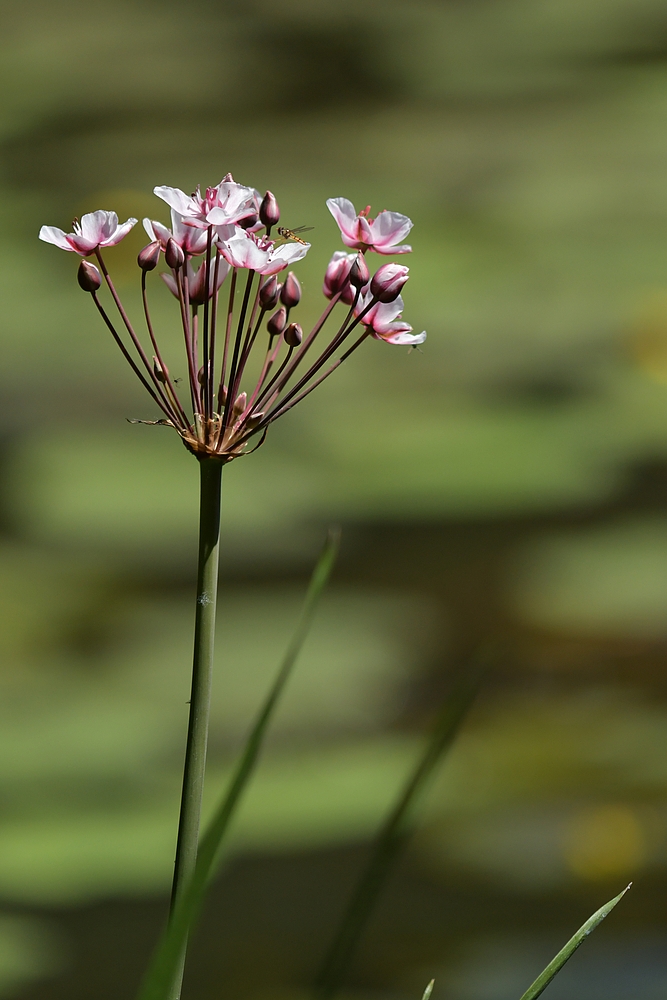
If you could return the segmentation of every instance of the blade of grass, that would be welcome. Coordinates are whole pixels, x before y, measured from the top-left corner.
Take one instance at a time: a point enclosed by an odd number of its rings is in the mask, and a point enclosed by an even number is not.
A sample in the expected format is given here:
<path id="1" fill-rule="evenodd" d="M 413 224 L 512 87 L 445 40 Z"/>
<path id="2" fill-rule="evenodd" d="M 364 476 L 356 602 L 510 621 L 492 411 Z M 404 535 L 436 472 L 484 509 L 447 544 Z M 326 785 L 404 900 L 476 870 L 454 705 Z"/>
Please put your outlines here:
<path id="1" fill-rule="evenodd" d="M 451 745 L 462 721 L 478 691 L 484 669 L 480 665 L 460 680 L 444 703 L 437 718 L 430 740 L 379 832 L 371 851 L 370 856 L 341 919 L 337 932 L 315 979 L 315 991 L 322 1000 L 329 1000 L 338 990 L 344 978 L 365 925 L 371 913 L 391 865 L 405 842 L 409 829 L 409 822 L 417 800 L 441 759 Z"/>
<path id="2" fill-rule="evenodd" d="M 536 1000 L 546 988 L 563 966 L 591 932 L 595 929 L 617 904 L 630 888 L 631 883 L 624 890 L 594 913 L 579 929 L 537 978 L 519 1000 Z"/>
<path id="3" fill-rule="evenodd" d="M 168 924 L 144 979 L 139 995 L 139 1000 L 164 1000 L 184 944 L 197 917 L 226 832 L 236 808 L 253 772 L 259 756 L 268 725 L 310 630 L 318 604 L 331 574 L 339 547 L 340 531 L 332 528 L 313 572 L 299 621 L 272 686 L 255 720 L 234 773 L 225 794 L 200 841 L 194 873 L 173 910 Z"/>
<path id="4" fill-rule="evenodd" d="M 434 979 L 431 979 L 424 991 L 422 998 L 422 1000 L 430 1000 L 431 995 L 434 987 L 435 981 Z"/>

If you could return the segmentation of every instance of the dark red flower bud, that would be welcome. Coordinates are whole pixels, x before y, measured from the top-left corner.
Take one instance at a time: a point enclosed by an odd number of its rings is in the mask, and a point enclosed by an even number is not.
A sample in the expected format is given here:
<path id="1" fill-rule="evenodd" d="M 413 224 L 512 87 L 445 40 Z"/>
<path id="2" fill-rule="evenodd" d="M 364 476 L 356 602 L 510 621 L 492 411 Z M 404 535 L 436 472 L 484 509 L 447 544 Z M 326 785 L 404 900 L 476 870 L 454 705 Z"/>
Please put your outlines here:
<path id="1" fill-rule="evenodd" d="M 283 336 L 286 343 L 291 347 L 296 347 L 300 345 L 303 339 L 303 332 L 301 326 L 297 323 L 290 323 L 288 327 L 284 331 Z"/>
<path id="2" fill-rule="evenodd" d="M 271 336 L 276 336 L 282 333 L 285 328 L 287 320 L 287 316 L 286 309 L 281 306 L 270 318 L 267 324 L 267 329 Z"/>
<path id="3" fill-rule="evenodd" d="M 168 266 L 173 269 L 179 269 L 183 264 L 185 260 L 185 255 L 182 249 L 176 241 L 171 237 L 167 242 L 165 250 L 165 260 Z"/>
<path id="4" fill-rule="evenodd" d="M 360 254 L 358 254 L 350 269 L 349 280 L 350 284 L 356 289 L 360 289 L 366 285 L 369 281 L 370 273 L 364 257 Z"/>
<path id="5" fill-rule="evenodd" d="M 280 210 L 276 199 L 272 192 L 267 191 L 261 203 L 259 214 L 260 219 L 264 226 L 269 229 L 276 225 L 280 219 Z"/>
<path id="6" fill-rule="evenodd" d="M 283 305 L 288 309 L 295 307 L 300 302 L 301 296 L 301 287 L 299 282 L 294 273 L 290 271 L 287 276 L 280 293 L 280 299 Z"/>
<path id="7" fill-rule="evenodd" d="M 91 263 L 85 260 L 81 260 L 77 275 L 77 279 L 80 286 L 83 290 L 91 293 L 96 291 L 100 288 L 102 281 L 100 273 L 97 267 Z"/>
<path id="8" fill-rule="evenodd" d="M 205 382 L 205 368 L 203 364 L 198 371 L 197 377 L 199 384 L 203 386 Z M 212 370 L 210 359 L 208 365 L 209 375 Z"/>
<path id="9" fill-rule="evenodd" d="M 380 267 L 373 277 L 371 284 L 371 294 L 379 301 L 385 303 L 394 301 L 400 293 L 409 276 L 409 268 L 395 263 L 388 263 Z"/>
<path id="10" fill-rule="evenodd" d="M 277 304 L 282 286 L 278 283 L 276 275 L 273 275 L 264 280 L 260 287 L 259 298 L 260 306 L 265 310 L 273 309 Z"/>
<path id="11" fill-rule="evenodd" d="M 140 252 L 137 258 L 137 262 L 140 268 L 145 271 L 152 271 L 157 265 L 159 260 L 161 249 L 161 245 L 159 241 L 154 241 L 143 248 Z"/>

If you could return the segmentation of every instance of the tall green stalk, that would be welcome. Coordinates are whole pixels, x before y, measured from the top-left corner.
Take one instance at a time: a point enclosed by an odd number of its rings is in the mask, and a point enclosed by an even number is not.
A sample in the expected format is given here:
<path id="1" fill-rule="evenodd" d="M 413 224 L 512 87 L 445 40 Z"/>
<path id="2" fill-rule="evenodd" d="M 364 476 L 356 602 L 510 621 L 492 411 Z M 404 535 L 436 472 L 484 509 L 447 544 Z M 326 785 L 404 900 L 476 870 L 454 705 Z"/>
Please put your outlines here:
<path id="1" fill-rule="evenodd" d="M 249 783 L 260 755 L 267 729 L 311 627 L 318 605 L 333 569 L 338 548 L 340 531 L 332 529 L 314 570 L 298 624 L 273 683 L 254 721 L 228 785 L 204 833 L 201 838 L 193 877 L 185 883 L 171 912 L 169 923 L 162 936 L 142 984 L 137 1000 L 166 1000 L 182 962 L 187 939 L 197 918 L 225 836 L 232 818 Z"/>
<path id="2" fill-rule="evenodd" d="M 193 667 L 189 718 L 175 863 L 171 900 L 171 914 L 194 874 L 197 858 L 209 723 L 214 649 L 218 574 L 221 502 L 222 460 L 206 458 L 200 461 L 200 520 Z M 181 989 L 187 940 L 183 944 L 178 966 L 174 973 L 168 1000 L 179 1000 Z"/>

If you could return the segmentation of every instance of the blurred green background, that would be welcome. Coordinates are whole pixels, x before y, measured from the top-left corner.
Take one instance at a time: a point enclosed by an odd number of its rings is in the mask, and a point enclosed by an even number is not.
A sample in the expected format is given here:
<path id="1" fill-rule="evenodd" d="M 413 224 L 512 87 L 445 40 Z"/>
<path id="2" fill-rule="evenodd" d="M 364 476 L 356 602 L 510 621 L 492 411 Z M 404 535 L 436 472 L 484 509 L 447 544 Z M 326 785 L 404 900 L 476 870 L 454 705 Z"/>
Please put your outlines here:
<path id="1" fill-rule="evenodd" d="M 421 354 L 373 342 L 273 430 L 262 451 L 226 471 L 220 641 L 210 764 L 210 798 L 219 790 L 295 620 L 304 584 L 329 522 L 343 523 L 344 545 L 336 576 L 280 713 L 258 776 L 235 825 L 227 860 L 196 941 L 186 989 L 189 998 L 304 997 L 374 831 L 421 749 L 434 709 L 480 645 L 501 638 L 509 652 L 489 678 L 425 804 L 415 836 L 382 897 L 348 982 L 350 997 L 416 997 L 435 974 L 435 1000 L 503 1000 L 517 997 L 583 918 L 633 878 L 634 889 L 549 990 L 552 997 L 654 1000 L 667 989 L 667 13 L 659 0 L 384 0 L 106 3 L 25 1 L 1 6 L 0 338 L 0 995 L 28 1000 L 131 996 L 163 919 L 173 852 L 188 691 L 197 493 L 197 466 L 172 433 L 125 421 L 156 416 L 74 279 L 78 258 L 37 242 L 37 229 L 98 208 L 167 220 L 152 186 L 211 184 L 231 170 L 238 181 L 276 192 L 286 226 L 314 225 L 312 251 L 297 269 L 304 288 L 303 324 L 320 312 L 322 272 L 340 237 L 324 203 L 332 195 L 404 212 L 415 220 L 405 318 L 429 336 Z M 139 227 L 107 259 L 131 308 L 136 310 Z M 170 338 L 176 322 L 169 295 L 154 281 L 154 311 Z"/>

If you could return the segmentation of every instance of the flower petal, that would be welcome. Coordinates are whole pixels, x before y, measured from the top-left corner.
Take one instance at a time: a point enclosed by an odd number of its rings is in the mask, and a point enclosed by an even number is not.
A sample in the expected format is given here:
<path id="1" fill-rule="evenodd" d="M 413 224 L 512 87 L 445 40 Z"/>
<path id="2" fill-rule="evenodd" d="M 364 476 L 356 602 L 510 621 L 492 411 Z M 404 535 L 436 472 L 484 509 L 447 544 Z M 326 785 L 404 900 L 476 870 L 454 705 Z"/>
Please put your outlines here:
<path id="1" fill-rule="evenodd" d="M 192 196 L 188 196 L 180 189 L 167 186 L 157 186 L 153 189 L 153 193 L 164 201 L 173 209 L 183 216 L 193 215 L 197 213 L 197 206 Z"/>
<path id="2" fill-rule="evenodd" d="M 144 228 L 151 241 L 160 241 L 164 248 L 168 240 L 171 238 L 172 234 L 168 228 L 158 221 L 144 218 L 143 223 Z"/>
<path id="3" fill-rule="evenodd" d="M 242 229 L 236 228 L 236 234 L 226 241 L 221 241 L 219 245 L 220 252 L 231 266 L 256 270 L 260 270 L 262 266 L 267 263 L 269 253 L 260 249 L 254 241 Z"/>
<path id="4" fill-rule="evenodd" d="M 346 236 L 350 239 L 356 240 L 357 231 L 356 226 L 357 214 L 353 204 L 350 200 L 342 197 L 328 199 L 326 203 L 328 208 L 339 227 L 344 238 Z M 348 245 L 353 246 L 344 239 L 343 241 Z"/>
<path id="5" fill-rule="evenodd" d="M 68 234 L 66 238 L 72 249 L 84 256 L 86 256 L 93 252 L 99 245 L 97 241 L 88 239 L 77 234 Z"/>
<path id="6" fill-rule="evenodd" d="M 311 243 L 298 244 L 300 243 L 289 243 L 282 245 L 273 251 L 272 256 L 273 259 L 279 258 L 284 261 L 286 266 L 299 260 L 303 259 L 311 247 Z"/>
<path id="7" fill-rule="evenodd" d="M 136 218 L 131 217 L 126 222 L 119 226 L 105 239 L 98 244 L 103 247 L 108 247 L 117 245 L 131 230 L 138 221 Z"/>
<path id="8" fill-rule="evenodd" d="M 379 254 L 386 255 L 390 255 L 408 253 L 412 252 L 412 245 L 403 244 L 405 245 L 382 247 L 376 245 L 372 246 L 372 250 Z"/>
<path id="9" fill-rule="evenodd" d="M 409 332 L 400 331 L 382 336 L 378 336 L 377 339 L 381 339 L 390 344 L 401 346 L 413 346 L 421 344 L 425 342 L 427 335 L 425 330 L 418 334 L 413 334 Z"/>
<path id="10" fill-rule="evenodd" d="M 177 282 L 172 275 L 165 272 L 160 273 L 161 278 L 167 286 L 173 295 L 177 298 L 179 297 Z"/>
<path id="11" fill-rule="evenodd" d="M 186 252 L 195 256 L 202 254 L 206 251 L 207 241 L 207 230 L 191 226 L 179 213 L 172 209 L 171 214 L 173 236 L 175 240 Z"/>
<path id="12" fill-rule="evenodd" d="M 116 212 L 108 212 L 104 210 L 98 210 L 92 213 L 87 213 L 83 215 L 80 221 L 80 227 L 79 232 L 76 232 L 77 227 L 75 226 L 75 234 L 81 236 L 87 241 L 92 241 L 93 245 L 99 245 L 115 231 L 118 225 L 118 218 Z"/>
<path id="13" fill-rule="evenodd" d="M 39 239 L 45 242 L 50 243 L 64 250 L 72 252 L 76 252 L 74 247 L 70 243 L 64 231 L 56 227 L 50 226 L 41 226 L 39 234 Z"/>
<path id="14" fill-rule="evenodd" d="M 370 224 L 373 245 L 378 250 L 398 244 L 412 229 L 413 223 L 408 217 L 399 213 L 383 210 L 378 215 Z"/>
<path id="15" fill-rule="evenodd" d="M 381 334 L 391 328 L 393 323 L 399 318 L 405 306 L 402 298 L 399 294 L 396 299 L 388 303 L 376 302 L 361 319 L 362 324 L 372 327 L 374 332 Z M 356 314 L 360 315 L 373 299 L 372 295 L 369 290 L 357 304 Z"/>

